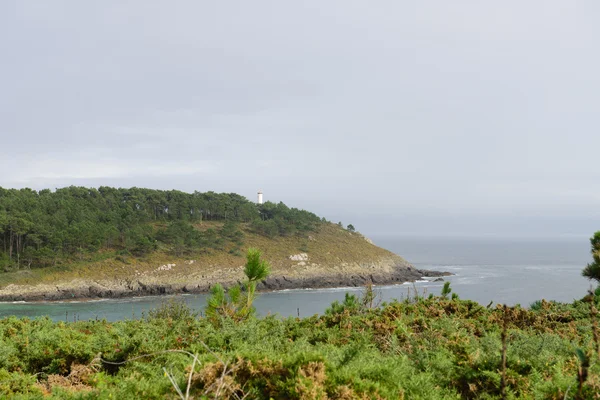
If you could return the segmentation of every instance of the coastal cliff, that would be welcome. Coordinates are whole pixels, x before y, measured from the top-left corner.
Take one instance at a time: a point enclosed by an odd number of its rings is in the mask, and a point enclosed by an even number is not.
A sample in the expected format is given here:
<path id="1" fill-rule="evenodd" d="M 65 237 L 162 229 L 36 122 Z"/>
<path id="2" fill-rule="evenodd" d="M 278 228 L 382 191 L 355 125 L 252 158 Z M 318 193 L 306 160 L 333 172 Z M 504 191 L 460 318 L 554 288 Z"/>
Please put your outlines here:
<path id="1" fill-rule="evenodd" d="M 184 256 L 177 256 L 164 252 L 156 252 L 150 256 L 140 257 L 118 255 L 98 261 L 85 261 L 62 267 L 39 270 L 33 269 L 4 274 L 0 288 L 0 301 L 45 301 L 80 298 L 109 298 L 178 293 L 192 293 L 207 292 L 216 282 L 228 286 L 236 284 L 243 279 L 243 267 L 245 260 L 241 252 L 222 249 Z M 425 276 L 439 276 L 448 274 L 442 272 L 417 270 L 401 257 L 375 245 L 358 233 L 350 232 L 334 224 L 325 223 L 309 235 L 269 238 L 255 233 L 250 229 L 242 227 L 244 235 L 244 247 L 258 247 L 272 266 L 271 276 L 259 284 L 260 290 L 276 290 L 280 289 L 361 286 L 368 282 L 376 284 L 391 284 L 417 280 Z M 214 228 L 218 223 L 210 224 Z"/>

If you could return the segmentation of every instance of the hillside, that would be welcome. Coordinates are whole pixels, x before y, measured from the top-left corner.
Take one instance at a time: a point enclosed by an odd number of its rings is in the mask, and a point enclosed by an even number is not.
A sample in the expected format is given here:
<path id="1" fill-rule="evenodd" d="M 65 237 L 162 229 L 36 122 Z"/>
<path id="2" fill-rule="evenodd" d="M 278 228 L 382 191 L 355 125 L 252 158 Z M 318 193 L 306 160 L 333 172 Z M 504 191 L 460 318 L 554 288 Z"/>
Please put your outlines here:
<path id="1" fill-rule="evenodd" d="M 400 257 L 371 243 L 358 233 L 350 231 L 306 211 L 272 203 L 257 205 L 235 194 L 165 192 L 146 189 L 91 189 L 70 187 L 55 192 L 0 189 L 0 266 L 0 300 L 52 300 L 70 298 L 115 297 L 180 292 L 204 292 L 217 282 L 227 286 L 241 279 L 246 248 L 258 247 L 274 268 L 270 277 L 259 285 L 260 289 L 271 289 L 362 285 L 366 282 L 387 283 L 415 280 L 423 275 Z"/>
<path id="2" fill-rule="evenodd" d="M 399 256 L 372 244 L 359 233 L 351 233 L 335 224 L 325 223 L 307 237 L 295 236 L 269 238 L 253 232 L 248 227 L 239 227 L 244 236 L 244 244 L 241 250 L 216 249 L 178 256 L 166 251 L 157 251 L 143 257 L 127 256 L 111 253 L 92 254 L 88 260 L 74 262 L 65 266 L 9 272 L 1 275 L 0 300 L 48 300 L 93 297 L 114 297 L 181 292 L 204 292 L 217 282 L 229 285 L 243 279 L 244 249 L 250 247 L 259 248 L 272 266 L 272 275 L 258 288 L 271 289 L 361 285 L 370 280 L 376 283 L 392 283 L 418 279 L 424 274 L 413 268 Z M 224 223 L 213 222 L 204 224 L 200 229 L 221 229 Z"/>

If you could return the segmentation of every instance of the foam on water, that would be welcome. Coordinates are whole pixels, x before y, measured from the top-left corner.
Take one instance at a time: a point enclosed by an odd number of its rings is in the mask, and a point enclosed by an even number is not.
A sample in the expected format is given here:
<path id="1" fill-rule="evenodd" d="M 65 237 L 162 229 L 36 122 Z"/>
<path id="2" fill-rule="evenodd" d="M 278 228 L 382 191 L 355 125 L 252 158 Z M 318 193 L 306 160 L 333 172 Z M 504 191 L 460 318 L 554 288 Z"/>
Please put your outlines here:
<path id="1" fill-rule="evenodd" d="M 420 279 L 422 280 L 417 280 L 412 282 L 408 281 L 409 282 L 404 282 L 400 285 L 410 285 L 418 283 L 426 283 L 431 281 L 428 279 Z M 432 278 L 434 277 L 429 277 Z M 425 278 L 427 278 L 426 276 Z"/>
<path id="2" fill-rule="evenodd" d="M 310 292 L 323 293 L 331 293 L 351 291 L 360 291 L 364 289 L 361 287 L 357 287 L 351 286 L 353 287 L 345 287 L 323 288 L 303 288 L 283 289 L 275 290 L 268 292 L 261 292 L 264 293 L 292 293 L 297 292 L 306 293 Z"/>

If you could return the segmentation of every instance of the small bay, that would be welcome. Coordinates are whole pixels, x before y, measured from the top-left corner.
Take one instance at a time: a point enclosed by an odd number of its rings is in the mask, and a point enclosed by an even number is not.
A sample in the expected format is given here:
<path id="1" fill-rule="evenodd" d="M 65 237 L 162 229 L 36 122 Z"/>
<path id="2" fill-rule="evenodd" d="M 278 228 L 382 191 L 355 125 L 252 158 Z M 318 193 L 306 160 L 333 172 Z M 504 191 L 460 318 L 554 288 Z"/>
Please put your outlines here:
<path id="1" fill-rule="evenodd" d="M 461 298 L 474 300 L 486 306 L 489 302 L 528 305 L 542 298 L 564 302 L 570 302 L 585 295 L 591 283 L 581 276 L 581 270 L 591 259 L 589 252 L 589 240 L 584 237 L 568 237 L 543 239 L 485 238 L 445 238 L 390 236 L 372 237 L 376 244 L 401 255 L 418 268 L 453 272 L 454 276 L 443 278 L 451 282 L 451 287 Z M 12 315 L 33 318 L 46 315 L 57 321 L 68 321 L 90 319 L 105 319 L 110 321 L 140 317 L 170 298 L 181 299 L 194 309 L 201 312 L 206 304 L 207 294 L 193 295 L 156 296 L 120 299 L 106 299 L 86 301 L 19 303 L 0 303 L 0 318 Z M 259 315 L 278 314 L 282 316 L 306 316 L 321 313 L 335 300 L 343 300 L 346 293 L 360 294 L 363 288 L 338 288 L 334 289 L 304 289 L 261 293 L 255 304 Z M 419 282 L 376 287 L 383 302 L 417 295 L 439 294 L 444 282 L 435 282 L 431 279 Z"/>

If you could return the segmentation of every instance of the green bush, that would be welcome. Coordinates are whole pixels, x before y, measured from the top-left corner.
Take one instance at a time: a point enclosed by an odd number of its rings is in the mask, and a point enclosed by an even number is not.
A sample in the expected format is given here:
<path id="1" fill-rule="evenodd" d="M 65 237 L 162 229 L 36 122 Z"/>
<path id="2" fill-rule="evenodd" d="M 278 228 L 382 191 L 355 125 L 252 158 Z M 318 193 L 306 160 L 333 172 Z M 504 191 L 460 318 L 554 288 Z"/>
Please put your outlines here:
<path id="1" fill-rule="evenodd" d="M 579 301 L 569 304 L 541 302 L 535 310 L 513 307 L 486 308 L 469 301 L 435 298 L 416 301 L 393 301 L 381 307 L 365 308 L 362 297 L 349 294 L 344 301 L 332 304 L 327 314 L 305 318 L 249 317 L 239 320 L 223 317 L 218 325 L 197 316 L 180 299 L 166 302 L 141 319 L 110 323 L 105 321 L 54 322 L 47 318 L 31 320 L 12 317 L 0 320 L 0 398 L 38 399 L 46 392 L 48 398 L 147 398 L 151 399 L 178 398 L 173 386 L 165 374 L 165 369 L 185 392 L 194 354 L 198 356 L 189 390 L 193 398 L 214 397 L 219 386 L 221 398 L 294 399 L 330 398 L 491 399 L 501 397 L 501 326 L 507 321 L 507 398 L 573 398 L 579 393 L 578 376 L 582 362 L 575 349 L 583 351 L 587 376 L 581 387 L 581 398 L 593 398 L 600 390 L 600 358 L 593 352 L 594 342 L 589 302 Z"/>
<path id="2" fill-rule="evenodd" d="M 197 317 L 197 313 L 193 312 L 192 310 L 183 299 L 175 298 L 171 298 L 165 301 L 164 301 L 158 306 L 148 311 L 147 318 L 148 320 L 157 319 L 163 319 L 180 321 L 185 320 L 193 319 Z"/>

